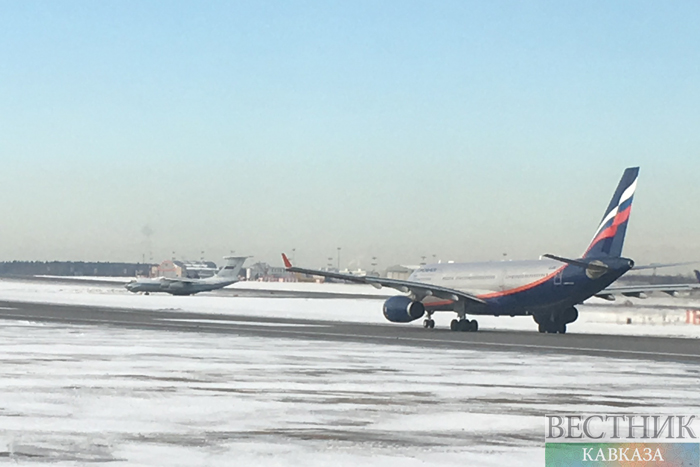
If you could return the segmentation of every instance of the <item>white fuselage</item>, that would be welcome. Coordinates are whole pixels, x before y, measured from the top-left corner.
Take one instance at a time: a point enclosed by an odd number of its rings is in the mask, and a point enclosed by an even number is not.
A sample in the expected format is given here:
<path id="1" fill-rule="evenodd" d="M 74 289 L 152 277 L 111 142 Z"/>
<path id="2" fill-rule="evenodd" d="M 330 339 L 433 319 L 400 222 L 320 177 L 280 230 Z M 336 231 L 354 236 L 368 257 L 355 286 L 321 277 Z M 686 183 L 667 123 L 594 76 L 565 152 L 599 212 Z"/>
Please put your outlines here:
<path id="1" fill-rule="evenodd" d="M 125 285 L 128 291 L 136 293 L 141 292 L 164 292 L 176 295 L 191 295 L 197 293 L 219 289 L 238 281 L 238 278 L 223 278 L 218 276 L 214 276 L 203 279 L 197 279 L 181 280 L 169 278 L 144 278 L 133 281 Z"/>
<path id="2" fill-rule="evenodd" d="M 518 288 L 544 278 L 562 267 L 562 263 L 547 259 L 540 260 L 480 262 L 476 263 L 439 263 L 422 266 L 411 274 L 408 280 L 454 289 L 474 294 L 485 294 Z"/>

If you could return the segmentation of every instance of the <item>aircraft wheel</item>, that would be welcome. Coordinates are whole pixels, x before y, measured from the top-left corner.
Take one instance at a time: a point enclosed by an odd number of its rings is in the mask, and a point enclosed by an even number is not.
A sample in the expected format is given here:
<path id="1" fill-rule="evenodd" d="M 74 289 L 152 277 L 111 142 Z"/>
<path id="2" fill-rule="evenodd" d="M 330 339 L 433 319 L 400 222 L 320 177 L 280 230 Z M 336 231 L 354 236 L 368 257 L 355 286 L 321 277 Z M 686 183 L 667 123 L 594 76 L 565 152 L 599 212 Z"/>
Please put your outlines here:
<path id="1" fill-rule="evenodd" d="M 433 329 L 435 325 L 435 324 L 434 320 L 430 319 L 425 319 L 423 323 L 423 327 L 426 329 Z"/>
<path id="2" fill-rule="evenodd" d="M 539 323 L 538 328 L 539 333 L 543 333 L 547 332 L 546 326 L 542 324 L 540 324 Z"/>
<path id="3" fill-rule="evenodd" d="M 467 319 L 463 319 L 459 321 L 459 331 L 466 332 L 470 331 L 471 329 L 471 322 Z"/>
<path id="4" fill-rule="evenodd" d="M 565 334 L 566 332 L 566 324 L 559 324 L 558 327 L 557 332 L 560 334 Z"/>
<path id="5" fill-rule="evenodd" d="M 472 320 L 470 321 L 469 330 L 471 332 L 477 332 L 478 330 L 478 323 L 476 320 Z"/>
<path id="6" fill-rule="evenodd" d="M 430 329 L 434 329 L 435 325 L 435 321 L 431 319 L 430 320 Z"/>
<path id="7" fill-rule="evenodd" d="M 459 321 L 455 319 L 453 319 L 450 324 L 450 329 L 453 331 L 458 331 L 459 329 Z"/>
<path id="8" fill-rule="evenodd" d="M 150 295 L 150 292 L 145 292 L 144 295 Z"/>

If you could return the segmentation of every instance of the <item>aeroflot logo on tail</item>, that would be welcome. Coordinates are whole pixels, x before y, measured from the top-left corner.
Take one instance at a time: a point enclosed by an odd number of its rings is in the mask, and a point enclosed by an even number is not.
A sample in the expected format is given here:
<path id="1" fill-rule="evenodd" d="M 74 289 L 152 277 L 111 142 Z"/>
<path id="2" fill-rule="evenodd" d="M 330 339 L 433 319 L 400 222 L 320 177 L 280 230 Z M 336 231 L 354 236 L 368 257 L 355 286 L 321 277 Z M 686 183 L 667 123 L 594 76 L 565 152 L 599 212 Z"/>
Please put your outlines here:
<path id="1" fill-rule="evenodd" d="M 640 415 L 592 414 L 590 415 L 546 415 L 545 420 L 545 465 L 549 467 L 558 466 L 662 466 L 673 467 L 700 465 L 700 445 L 698 438 L 700 431 L 700 420 L 694 415 Z"/>

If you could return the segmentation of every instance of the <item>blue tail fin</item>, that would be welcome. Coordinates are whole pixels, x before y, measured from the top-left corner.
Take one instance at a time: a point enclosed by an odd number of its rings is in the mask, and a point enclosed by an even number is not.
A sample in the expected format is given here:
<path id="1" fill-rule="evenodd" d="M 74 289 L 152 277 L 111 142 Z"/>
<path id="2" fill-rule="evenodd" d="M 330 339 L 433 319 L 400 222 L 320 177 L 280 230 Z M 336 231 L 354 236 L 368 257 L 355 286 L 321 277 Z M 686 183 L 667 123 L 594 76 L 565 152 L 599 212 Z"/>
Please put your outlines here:
<path id="1" fill-rule="evenodd" d="M 582 257 L 617 257 L 621 256 L 627 226 L 639 171 L 639 167 L 633 167 L 625 170 L 616 190 L 590 245 Z"/>
<path id="2" fill-rule="evenodd" d="M 700 281 L 700 271 L 696 270 L 694 270 L 695 275 L 698 281 L 699 283 Z"/>

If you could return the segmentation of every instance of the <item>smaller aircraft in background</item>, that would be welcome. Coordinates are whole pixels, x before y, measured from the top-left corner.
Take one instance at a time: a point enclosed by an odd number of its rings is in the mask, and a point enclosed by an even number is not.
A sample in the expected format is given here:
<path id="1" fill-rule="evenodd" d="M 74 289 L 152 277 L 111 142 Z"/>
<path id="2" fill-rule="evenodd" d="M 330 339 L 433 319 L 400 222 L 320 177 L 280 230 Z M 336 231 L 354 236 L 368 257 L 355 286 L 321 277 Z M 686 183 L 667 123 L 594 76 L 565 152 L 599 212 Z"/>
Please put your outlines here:
<path id="1" fill-rule="evenodd" d="M 224 258 L 226 262 L 224 266 L 214 276 L 202 279 L 195 279 L 176 277 L 143 278 L 134 280 L 125 285 L 126 289 L 133 293 L 144 292 L 148 293 L 155 292 L 163 292 L 175 295 L 192 295 L 197 293 L 219 289 L 239 281 L 239 274 L 245 261 L 248 257 L 244 256 L 240 257 L 229 256 Z"/>

